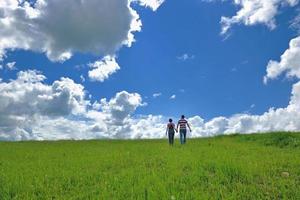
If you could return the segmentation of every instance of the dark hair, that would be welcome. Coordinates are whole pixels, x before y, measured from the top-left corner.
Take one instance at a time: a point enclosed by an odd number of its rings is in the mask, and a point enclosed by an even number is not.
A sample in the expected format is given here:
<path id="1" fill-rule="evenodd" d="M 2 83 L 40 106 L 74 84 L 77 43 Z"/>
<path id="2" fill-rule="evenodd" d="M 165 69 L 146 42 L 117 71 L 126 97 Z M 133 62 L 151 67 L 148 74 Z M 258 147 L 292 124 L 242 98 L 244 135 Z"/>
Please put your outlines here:
<path id="1" fill-rule="evenodd" d="M 181 118 L 184 119 L 186 117 L 183 115 L 181 115 Z"/>
<path id="2" fill-rule="evenodd" d="M 170 124 L 172 121 L 171 117 L 169 120 Z"/>

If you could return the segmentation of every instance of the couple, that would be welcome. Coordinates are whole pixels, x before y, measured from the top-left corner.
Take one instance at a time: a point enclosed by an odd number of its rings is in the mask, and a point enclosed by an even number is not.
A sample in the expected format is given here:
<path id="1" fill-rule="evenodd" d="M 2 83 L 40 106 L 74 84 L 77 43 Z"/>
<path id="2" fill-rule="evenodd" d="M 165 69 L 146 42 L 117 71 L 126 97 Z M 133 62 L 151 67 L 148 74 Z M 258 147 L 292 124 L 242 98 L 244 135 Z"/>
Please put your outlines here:
<path id="1" fill-rule="evenodd" d="M 179 120 L 177 124 L 177 128 L 175 128 L 175 124 L 172 121 L 174 120 L 170 119 L 169 118 L 169 123 L 167 125 L 166 135 L 168 135 L 169 140 L 169 144 L 173 146 L 174 140 L 175 131 L 178 132 L 178 126 L 179 128 L 180 138 L 180 142 L 181 144 L 185 144 L 186 143 L 186 139 L 187 127 L 189 128 L 190 132 L 192 131 L 189 124 L 187 120 L 186 120 L 184 115 L 182 115 L 180 120 Z"/>

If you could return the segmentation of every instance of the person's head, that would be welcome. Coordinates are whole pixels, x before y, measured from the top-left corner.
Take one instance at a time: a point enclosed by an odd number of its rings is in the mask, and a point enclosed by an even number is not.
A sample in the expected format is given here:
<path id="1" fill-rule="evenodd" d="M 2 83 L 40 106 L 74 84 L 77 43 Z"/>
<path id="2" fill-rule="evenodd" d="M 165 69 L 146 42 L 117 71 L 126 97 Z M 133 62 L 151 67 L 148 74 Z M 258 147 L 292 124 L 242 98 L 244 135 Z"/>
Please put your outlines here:
<path id="1" fill-rule="evenodd" d="M 183 115 L 181 115 L 181 119 L 184 119 L 186 117 Z"/>
<path id="2" fill-rule="evenodd" d="M 169 121 L 171 124 L 173 120 L 170 118 Z"/>

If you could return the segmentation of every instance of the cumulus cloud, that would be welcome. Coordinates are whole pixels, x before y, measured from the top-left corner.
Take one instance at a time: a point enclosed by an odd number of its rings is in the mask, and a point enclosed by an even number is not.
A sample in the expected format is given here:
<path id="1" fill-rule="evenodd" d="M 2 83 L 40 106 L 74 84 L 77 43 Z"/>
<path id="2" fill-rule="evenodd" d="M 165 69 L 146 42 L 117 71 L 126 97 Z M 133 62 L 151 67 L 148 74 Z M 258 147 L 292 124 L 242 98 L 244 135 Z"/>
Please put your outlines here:
<path id="1" fill-rule="evenodd" d="M 176 95 L 174 94 L 170 96 L 170 99 L 173 99 L 171 100 L 176 99 Z"/>
<path id="2" fill-rule="evenodd" d="M 197 116 L 193 117 L 189 119 L 192 126 L 193 131 L 190 137 L 211 136 L 222 134 L 243 133 L 258 133 L 262 132 L 283 131 L 300 131 L 300 81 L 293 85 L 292 93 L 290 101 L 288 106 L 284 108 L 270 108 L 268 111 L 261 115 L 239 114 L 227 118 L 225 117 L 216 117 L 206 123 L 201 117 Z"/>
<path id="3" fill-rule="evenodd" d="M 297 31 L 299 35 L 300 33 L 300 14 L 296 15 L 290 22 L 290 26 L 288 26 L 292 29 Z M 298 14 L 300 10 L 300 9 L 297 9 Z"/>
<path id="4" fill-rule="evenodd" d="M 276 22 L 275 18 L 278 14 L 279 8 L 286 6 L 291 6 L 291 7 L 295 6 L 300 2 L 297 0 L 233 0 L 233 3 L 240 8 L 236 15 L 231 17 L 227 17 L 223 16 L 221 19 L 222 29 L 221 34 L 226 34 L 233 24 L 238 24 L 243 23 L 244 25 L 249 26 L 259 24 L 263 24 L 267 26 L 271 29 L 274 29 L 276 26 Z"/>
<path id="5" fill-rule="evenodd" d="M 280 108 L 276 109 L 272 108 L 267 112 L 260 116 L 243 115 L 234 117 L 231 119 L 227 133 L 234 132 L 251 133 L 256 132 L 279 131 L 295 131 L 300 130 L 300 122 L 299 124 L 300 117 L 299 102 L 300 86 L 300 82 L 299 82 L 295 84 L 294 83 L 293 87 L 291 99 L 289 105 L 285 108 Z"/>
<path id="6" fill-rule="evenodd" d="M 135 139 L 142 139 L 157 138 L 161 138 L 165 137 L 166 123 L 168 119 L 166 117 L 159 115 L 148 115 L 144 116 L 139 116 L 135 118 L 130 119 L 130 123 L 132 124 L 131 129 L 130 137 L 128 138 Z"/>
<path id="7" fill-rule="evenodd" d="M 134 112 L 137 108 L 138 107 L 143 105 L 141 96 L 139 94 L 135 93 L 130 93 L 123 91 L 124 92 L 117 93 L 116 96 L 109 101 L 105 98 L 101 100 L 100 105 L 102 110 L 108 117 L 107 116 L 108 121 L 111 121 L 111 123 L 116 124 L 122 124 L 126 119 L 128 117 Z"/>
<path id="8" fill-rule="evenodd" d="M 1 0 L 0 7 L 0 59 L 3 59 L 7 50 L 23 49 L 38 52 L 45 53 L 50 60 L 55 61 L 64 61 L 70 58 L 75 52 L 84 53 L 90 53 L 101 56 L 106 55 L 112 55 L 123 46 L 130 46 L 134 40 L 133 32 L 140 31 L 142 25 L 138 14 L 130 5 L 134 3 L 149 7 L 155 11 L 163 2 L 163 0 L 121 0 L 98 0 L 80 1 L 66 0 L 62 1 L 58 0 L 41 0 L 33 1 L 25 0 L 21 1 L 17 0 Z"/>
<path id="9" fill-rule="evenodd" d="M 17 79 L 7 83 L 4 82 L 0 84 L 0 111 L 1 115 L 15 116 L 38 115 L 62 116 L 84 112 L 85 110 L 86 103 L 84 99 L 84 92 L 82 86 L 74 83 L 74 81 L 68 78 L 61 78 L 60 80 L 56 81 L 50 86 L 42 84 L 46 77 L 36 71 L 30 70 L 28 71 L 22 71 L 18 73 Z"/>
<path id="10" fill-rule="evenodd" d="M 192 132 L 188 135 L 191 137 L 206 137 L 223 134 L 242 133 L 258 133 L 262 132 L 283 131 L 300 131 L 300 81 L 293 85 L 291 95 L 290 101 L 287 107 L 281 108 L 271 108 L 266 112 L 261 115 L 241 114 L 237 114 L 230 117 L 217 117 L 210 120 L 206 121 L 199 116 L 193 116 L 188 119 L 192 127 Z"/>
<path id="11" fill-rule="evenodd" d="M 16 80 L 12 80 L 9 82 L 0 82 L 0 138 L 5 139 L 39 139 L 41 134 L 34 131 L 40 125 L 47 121 L 46 119 L 57 118 L 63 118 L 72 115 L 79 115 L 85 112 L 88 103 L 84 98 L 85 94 L 82 86 L 74 83 L 74 81 L 68 78 L 62 78 L 56 81 L 51 85 L 42 84 L 46 77 L 38 72 L 33 70 L 19 72 Z"/>
<path id="12" fill-rule="evenodd" d="M 201 117 L 197 116 L 190 119 L 195 125 L 192 136 L 209 136 L 219 134 L 244 133 L 269 132 L 272 131 L 300 131 L 300 81 L 293 85 L 289 104 L 283 108 L 270 108 L 268 111 L 261 115 L 237 114 L 231 117 L 220 117 L 214 118 L 207 122 L 205 122 Z M 225 34 L 233 24 L 242 23 L 246 25 L 265 24 L 271 29 L 276 27 L 275 17 L 278 13 L 279 8 L 283 6 L 294 6 L 298 4 L 298 0 L 272 0 L 268 1 L 248 0 L 235 0 L 234 3 L 241 8 L 236 15 L 230 18 L 226 17 L 222 17 L 222 34 Z M 286 72 L 286 77 L 293 77 L 300 78 L 300 37 L 296 37 L 290 41 L 289 47 L 282 55 L 280 61 L 270 60 L 267 66 L 267 73 L 264 78 L 265 84 L 270 79 L 274 79 Z M 294 27 L 298 20 L 295 17 Z"/>
<path id="13" fill-rule="evenodd" d="M 193 116 L 187 119 L 191 125 L 193 131 L 189 133 L 189 137 L 208 137 L 217 135 L 237 133 L 245 133 L 243 134 L 252 133 L 268 132 L 277 131 L 296 131 L 300 130 L 300 81 L 292 86 L 293 87 L 290 101 L 288 106 L 284 108 L 271 108 L 266 112 L 261 115 L 241 114 L 237 114 L 230 117 L 217 117 L 210 120 L 206 121 L 199 116 Z M 159 118 L 155 118 L 155 127 L 153 130 L 151 126 L 144 126 L 146 132 L 151 131 L 152 135 L 145 136 L 138 132 L 131 133 L 138 138 L 143 138 L 147 137 L 152 138 L 159 138 L 163 137 L 162 131 L 165 127 L 165 123 L 167 122 L 167 118 L 162 116 Z M 151 116 L 154 117 L 159 117 L 157 116 Z"/>
<path id="14" fill-rule="evenodd" d="M 6 68 L 9 70 L 13 70 L 16 69 L 16 62 L 10 62 L 6 64 Z"/>
<path id="15" fill-rule="evenodd" d="M 161 96 L 163 94 L 161 93 L 155 93 L 152 95 L 154 99 L 155 98 L 156 98 Z"/>
<path id="16" fill-rule="evenodd" d="M 177 57 L 177 59 L 182 61 L 191 60 L 195 58 L 195 56 L 194 55 L 190 55 L 186 53 L 182 54 L 182 55 Z"/>
<path id="17" fill-rule="evenodd" d="M 85 77 L 82 75 L 80 75 L 80 78 L 81 82 L 85 82 Z"/>
<path id="18" fill-rule="evenodd" d="M 105 98 L 93 102 L 87 97 L 83 86 L 68 78 L 62 78 L 50 84 L 44 84 L 46 77 L 39 72 L 32 70 L 18 72 L 16 80 L 4 81 L 0 82 L 0 140 L 42 140 L 75 139 L 114 138 L 128 138 L 132 139 L 143 138 L 161 138 L 165 137 L 165 130 L 168 117 L 157 115 L 136 115 L 135 113 L 138 108 L 145 105 L 140 94 L 121 91 L 109 100 Z M 300 81 L 294 84 L 289 105 L 285 108 L 272 109 L 261 115 L 257 115 L 241 114 L 230 117 L 217 117 L 210 120 L 206 121 L 199 116 L 193 116 L 188 118 L 193 130 L 188 137 L 207 137 L 222 134 L 263 132 L 272 131 L 293 131 L 300 130 Z"/>
<path id="19" fill-rule="evenodd" d="M 136 123 L 132 119 L 132 115 L 138 107 L 145 106 L 140 95 L 136 93 L 129 93 L 124 91 L 117 93 L 114 97 L 109 100 L 105 98 L 101 99 L 100 102 L 95 102 L 92 109 L 89 110 L 86 114 L 86 118 L 94 122 L 94 124 L 90 132 L 98 133 L 99 135 L 108 137 L 109 138 L 132 138 L 134 134 L 133 133 L 133 127 Z"/>
<path id="20" fill-rule="evenodd" d="M 5 82 L 0 82 L 0 140 L 43 140 L 48 139 L 52 140 L 59 139 L 79 139 L 102 138 L 130 138 L 132 134 L 132 130 L 138 129 L 138 127 L 132 128 L 136 123 L 131 116 L 138 107 L 145 106 L 140 95 L 136 93 L 129 93 L 125 91 L 119 92 L 112 98 L 108 100 L 104 98 L 97 102 L 92 103 L 87 97 L 83 86 L 74 82 L 73 80 L 64 77 L 59 80 L 55 81 L 50 85 L 44 83 L 46 77 L 36 70 L 20 71 L 16 79 Z"/>
<path id="21" fill-rule="evenodd" d="M 110 78 L 108 77 L 117 71 L 121 69 L 113 56 L 105 56 L 104 58 L 93 63 L 91 63 L 90 62 L 89 67 L 93 69 L 89 71 L 88 74 L 89 78 L 93 81 L 98 81 L 102 82 L 107 79 Z"/>
<path id="22" fill-rule="evenodd" d="M 166 0 L 132 0 L 135 1 L 139 2 L 140 5 L 144 6 L 149 7 L 154 11 L 156 11 L 161 5 Z"/>
<path id="23" fill-rule="evenodd" d="M 16 70 L 17 69 L 16 66 L 16 62 L 9 62 L 4 65 L 0 65 L 0 70 L 4 69 L 9 70 Z"/>
<path id="24" fill-rule="evenodd" d="M 264 76 L 264 81 L 266 84 L 268 79 L 273 79 L 277 77 L 284 72 L 286 72 L 287 77 L 295 77 L 300 78 L 300 36 L 295 38 L 290 41 L 289 47 L 281 56 L 281 58 L 279 62 L 273 60 L 269 61 L 267 68 L 267 73 L 265 77 Z"/>

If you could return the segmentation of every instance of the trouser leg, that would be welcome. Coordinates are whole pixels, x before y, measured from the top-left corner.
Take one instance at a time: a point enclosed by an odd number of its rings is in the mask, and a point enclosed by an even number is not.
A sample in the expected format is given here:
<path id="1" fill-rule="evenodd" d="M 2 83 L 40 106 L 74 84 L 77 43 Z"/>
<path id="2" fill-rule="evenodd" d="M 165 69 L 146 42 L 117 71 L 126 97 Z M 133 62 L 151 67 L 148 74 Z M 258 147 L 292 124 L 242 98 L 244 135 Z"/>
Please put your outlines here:
<path id="1" fill-rule="evenodd" d="M 168 134 L 169 138 L 169 144 L 172 145 L 174 141 L 174 133 L 170 133 Z"/>
<path id="2" fill-rule="evenodd" d="M 169 137 L 169 142 L 172 146 L 174 143 L 174 133 L 171 133 Z"/>
<path id="3" fill-rule="evenodd" d="M 183 132 L 180 131 L 180 143 L 183 144 Z"/>
<path id="4" fill-rule="evenodd" d="M 184 129 L 180 130 L 180 140 L 181 144 L 185 144 L 186 140 L 186 131 L 187 130 Z"/>

